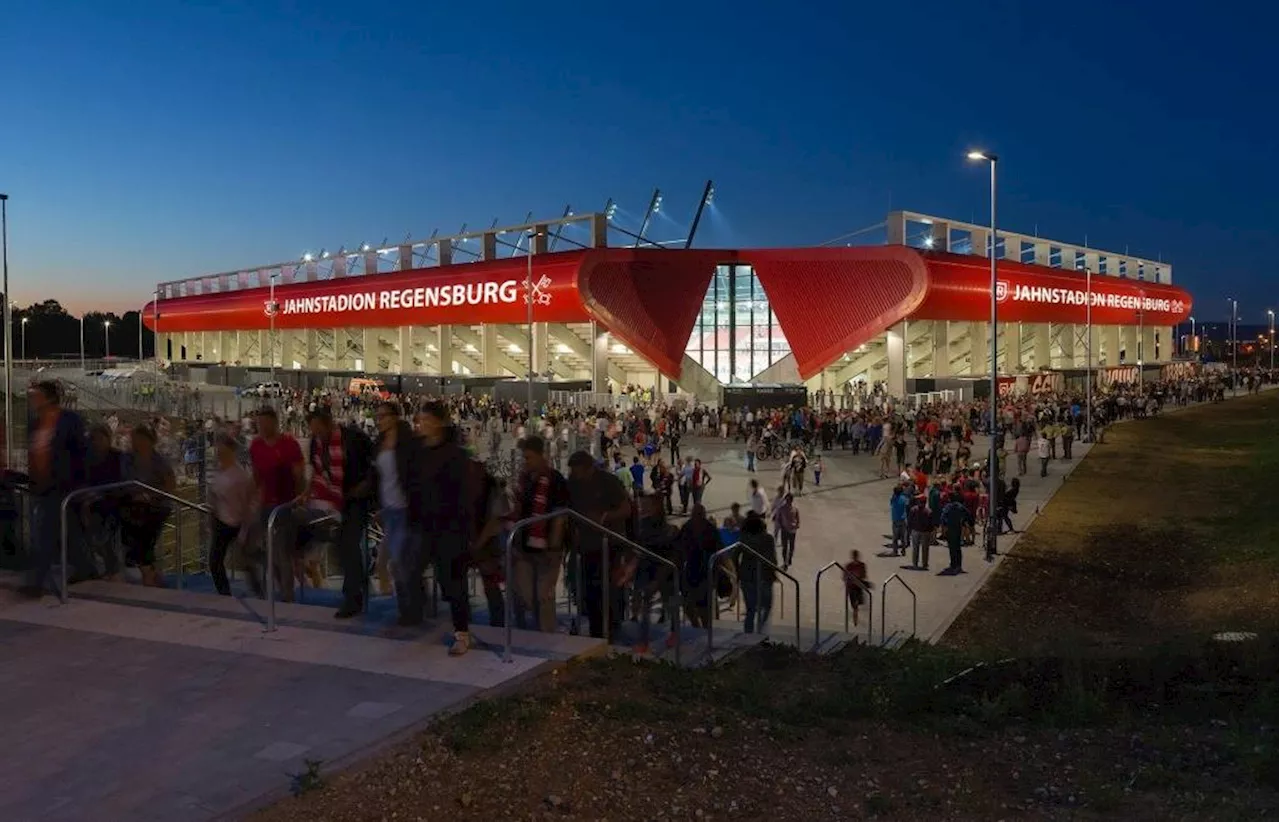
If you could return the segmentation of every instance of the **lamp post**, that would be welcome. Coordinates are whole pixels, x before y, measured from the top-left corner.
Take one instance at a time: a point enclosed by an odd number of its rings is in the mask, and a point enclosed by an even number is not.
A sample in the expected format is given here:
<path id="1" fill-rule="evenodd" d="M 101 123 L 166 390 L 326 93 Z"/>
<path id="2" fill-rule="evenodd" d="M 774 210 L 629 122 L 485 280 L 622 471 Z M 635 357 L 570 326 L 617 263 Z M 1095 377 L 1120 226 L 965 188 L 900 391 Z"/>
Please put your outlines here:
<path id="1" fill-rule="evenodd" d="M 80 319 L 80 356 L 81 370 L 87 372 L 85 349 L 85 328 L 84 324 L 85 316 L 83 313 Z"/>
<path id="2" fill-rule="evenodd" d="M 4 401 L 5 467 L 12 466 L 13 417 L 12 408 L 12 367 L 11 346 L 12 342 L 8 262 L 7 257 L 7 205 L 8 195 L 0 192 L 0 257 L 2 264 L 4 305 L 3 309 L 4 343 L 4 386 L 5 396 Z"/>
<path id="3" fill-rule="evenodd" d="M 989 478 L 988 528 L 985 549 L 988 560 L 995 555 L 998 522 L 996 513 L 997 505 L 998 458 L 997 447 L 998 407 L 998 370 L 997 366 L 998 344 L 997 267 L 996 251 L 997 235 L 996 205 L 998 156 L 989 152 L 974 150 L 967 153 L 968 160 L 988 162 L 990 172 L 990 306 L 991 365 L 990 386 L 990 443 L 988 468 Z"/>
<path id="4" fill-rule="evenodd" d="M 271 273 L 269 280 L 270 338 L 270 380 L 273 384 L 276 380 L 275 352 L 276 346 L 276 332 L 275 321 L 278 308 L 275 299 L 275 288 L 279 273 Z"/>
<path id="5" fill-rule="evenodd" d="M 1275 310 L 1267 309 L 1267 347 L 1271 347 L 1271 370 L 1276 371 L 1276 314 Z"/>
<path id="6" fill-rule="evenodd" d="M 542 236 L 542 232 L 532 230 L 526 233 L 529 241 L 527 255 L 526 288 L 527 326 L 528 342 L 527 402 L 528 434 L 534 434 L 534 337 L 533 264 L 535 238 Z"/>
<path id="7" fill-rule="evenodd" d="M 109 320 L 104 320 L 104 360 L 109 360 L 110 356 L 109 341 L 109 331 L 111 323 Z"/>
<path id="8" fill-rule="evenodd" d="M 25 346 L 26 334 L 26 330 L 29 318 L 24 316 L 21 320 L 21 346 L 20 355 L 21 353 L 20 361 L 26 362 L 26 350 Z"/>
<path id="9" fill-rule="evenodd" d="M 1234 298 L 1228 298 L 1232 308 L 1229 327 L 1232 358 L 1232 378 L 1231 382 L 1233 390 L 1233 394 L 1236 386 L 1236 377 L 1235 373 L 1237 365 L 1237 357 L 1236 352 L 1238 347 L 1236 338 L 1237 332 L 1236 323 L 1237 325 L 1238 301 Z"/>
<path id="10" fill-rule="evenodd" d="M 1189 317 L 1191 325 L 1191 337 L 1190 344 L 1192 351 L 1196 353 L 1196 359 L 1199 359 L 1198 355 L 1199 347 L 1196 337 L 1196 321 L 1193 315 Z"/>
<path id="11" fill-rule="evenodd" d="M 1093 442 L 1093 415 L 1092 411 L 1093 383 L 1092 371 L 1093 361 L 1092 332 L 1091 318 L 1092 298 L 1091 285 L 1092 269 L 1086 264 L 1086 354 L 1087 358 L 1086 369 L 1086 435 L 1089 442 Z"/>
<path id="12" fill-rule="evenodd" d="M 155 361 L 154 365 L 153 384 L 153 390 L 158 390 L 159 376 L 161 365 L 161 361 L 159 347 L 158 324 L 159 310 L 158 305 L 160 297 L 160 290 L 155 289 L 152 307 L 153 309 L 153 354 Z"/>

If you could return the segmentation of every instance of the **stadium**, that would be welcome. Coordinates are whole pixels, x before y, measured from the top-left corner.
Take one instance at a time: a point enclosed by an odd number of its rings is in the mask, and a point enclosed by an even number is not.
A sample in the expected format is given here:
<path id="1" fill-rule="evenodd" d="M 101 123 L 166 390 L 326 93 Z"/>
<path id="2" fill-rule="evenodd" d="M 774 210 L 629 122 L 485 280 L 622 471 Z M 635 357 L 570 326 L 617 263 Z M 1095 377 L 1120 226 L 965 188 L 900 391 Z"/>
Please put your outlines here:
<path id="1" fill-rule="evenodd" d="M 452 235 L 349 251 L 159 284 L 144 316 L 162 358 L 184 369 L 189 380 L 236 384 L 267 377 L 302 387 L 334 375 L 369 374 L 428 387 L 486 385 L 534 376 L 540 393 L 560 389 L 599 394 L 639 389 L 719 403 L 733 385 L 802 385 L 836 405 L 863 385 L 879 383 L 894 397 L 939 390 L 984 391 L 979 381 L 991 375 L 991 334 L 996 333 L 1001 391 L 1045 390 L 1082 381 L 1090 368 L 1099 382 L 1135 382 L 1174 366 L 1176 327 L 1192 313 L 1189 293 L 1173 284 L 1170 264 L 1038 237 L 1005 232 L 922 213 L 895 211 L 884 220 L 884 244 L 780 248 L 705 249 L 692 247 L 701 208 L 682 248 L 645 239 L 648 215 L 637 234 L 616 227 L 612 207 L 597 212 Z M 990 328 L 990 255 L 996 256 L 999 324 Z"/>

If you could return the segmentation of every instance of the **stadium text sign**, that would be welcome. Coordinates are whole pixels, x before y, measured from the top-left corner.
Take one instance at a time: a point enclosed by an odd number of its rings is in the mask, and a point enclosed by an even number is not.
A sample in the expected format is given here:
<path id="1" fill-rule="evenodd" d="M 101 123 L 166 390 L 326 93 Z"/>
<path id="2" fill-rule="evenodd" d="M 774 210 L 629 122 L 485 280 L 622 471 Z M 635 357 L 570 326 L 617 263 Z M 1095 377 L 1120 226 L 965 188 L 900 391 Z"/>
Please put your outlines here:
<path id="1" fill-rule="evenodd" d="M 1019 284 L 1011 288 L 1005 280 L 997 283 L 997 300 L 1002 303 L 1011 297 L 1014 302 L 1021 302 L 1046 305 L 1086 306 L 1091 303 L 1093 307 L 1140 311 L 1180 313 L 1186 308 L 1182 300 L 1133 294 L 1126 294 L 1095 288 L 1091 291 L 1084 289 Z"/>
<path id="2" fill-rule="evenodd" d="M 507 304 L 523 301 L 520 282 L 514 280 L 361 291 L 293 297 L 279 301 L 280 313 L 284 315 L 304 315 L 341 313 L 380 310 L 401 310 Z"/>

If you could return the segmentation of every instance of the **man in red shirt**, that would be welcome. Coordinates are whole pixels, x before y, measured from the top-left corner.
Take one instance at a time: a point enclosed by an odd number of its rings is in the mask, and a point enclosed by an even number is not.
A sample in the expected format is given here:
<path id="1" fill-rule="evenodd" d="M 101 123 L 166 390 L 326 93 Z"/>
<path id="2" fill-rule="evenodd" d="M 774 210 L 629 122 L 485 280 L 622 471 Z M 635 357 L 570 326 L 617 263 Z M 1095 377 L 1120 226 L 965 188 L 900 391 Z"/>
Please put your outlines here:
<path id="1" fill-rule="evenodd" d="M 258 434 L 249 448 L 253 477 L 259 493 L 260 515 L 265 536 L 267 522 L 273 510 L 300 497 L 306 489 L 303 454 L 297 441 L 290 435 L 279 431 L 278 419 L 275 409 L 265 405 L 256 415 Z M 293 518 L 282 513 L 277 517 L 274 538 L 270 534 L 265 537 L 268 551 L 273 544 L 277 552 L 275 566 L 277 581 L 285 602 L 292 601 L 293 593 L 292 576 L 290 572 L 293 543 L 296 531 Z"/>

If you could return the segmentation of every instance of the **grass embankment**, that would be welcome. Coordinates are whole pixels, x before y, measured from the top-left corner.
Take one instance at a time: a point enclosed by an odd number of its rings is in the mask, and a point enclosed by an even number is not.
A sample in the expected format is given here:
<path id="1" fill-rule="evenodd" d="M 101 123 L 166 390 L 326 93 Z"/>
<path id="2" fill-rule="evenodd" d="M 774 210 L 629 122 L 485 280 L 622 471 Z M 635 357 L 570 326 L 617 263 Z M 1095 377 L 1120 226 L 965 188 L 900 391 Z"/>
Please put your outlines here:
<path id="1" fill-rule="evenodd" d="M 259 815 L 262 820 L 432 819 L 726 820 L 961 819 L 1213 819 L 1276 818 L 1276 405 L 1270 397 L 1199 409 L 1162 419 L 1118 427 L 1075 474 L 939 647 L 910 644 L 896 653 L 858 647 L 828 658 L 807 658 L 787 649 L 766 646 L 725 667 L 689 672 L 616 659 L 573 665 L 509 698 L 483 703 L 445 720 L 383 758 L 326 782 L 323 765 L 298 783 L 306 790 Z M 1264 630 L 1258 642 L 1219 643 L 1208 638 L 1221 630 Z M 957 676 L 983 658 L 991 663 Z"/>
<path id="2" fill-rule="evenodd" d="M 1160 418 L 1112 427 L 1104 444 L 1079 465 L 1030 530 L 948 632 L 943 642 L 956 647 L 1009 654 L 1081 652 L 1144 653 L 1156 647 L 1200 642 L 1217 631 L 1275 632 L 1277 608 L 1278 476 L 1276 395 L 1269 394 L 1180 411 Z"/>

